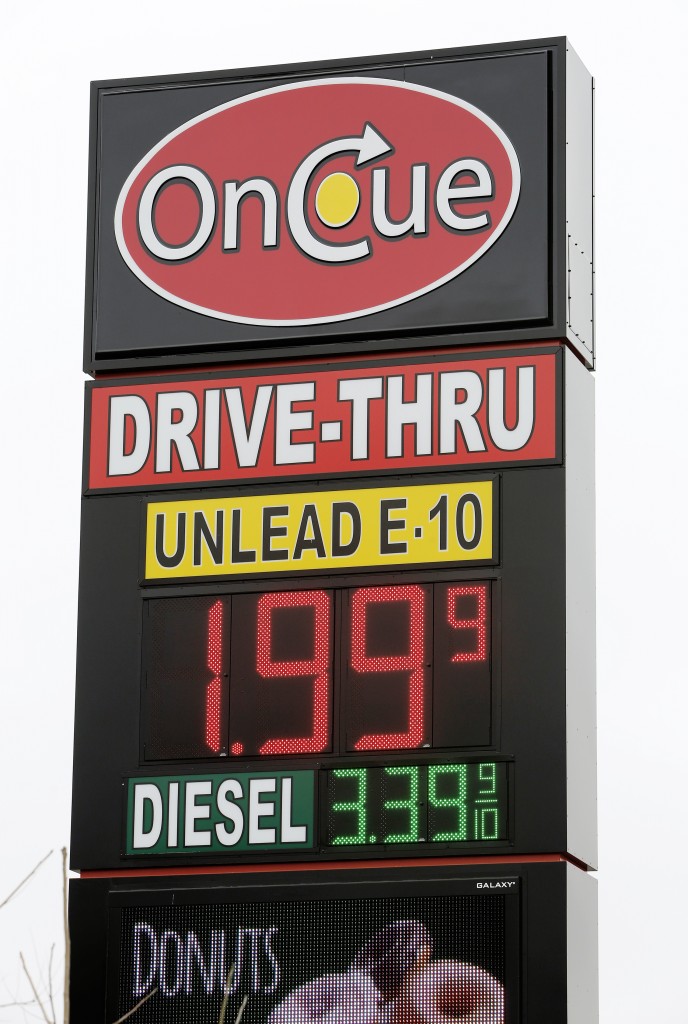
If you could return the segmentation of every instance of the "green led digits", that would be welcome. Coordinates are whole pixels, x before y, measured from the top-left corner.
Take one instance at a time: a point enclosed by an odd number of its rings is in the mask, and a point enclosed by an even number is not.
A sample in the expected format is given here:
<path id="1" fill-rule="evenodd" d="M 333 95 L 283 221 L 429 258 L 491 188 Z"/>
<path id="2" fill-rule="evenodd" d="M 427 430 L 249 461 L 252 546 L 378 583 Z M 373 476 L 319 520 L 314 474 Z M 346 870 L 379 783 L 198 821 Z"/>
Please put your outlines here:
<path id="1" fill-rule="evenodd" d="M 357 831 L 355 835 L 334 836 L 331 840 L 332 845 L 344 845 L 365 844 L 368 840 L 366 829 L 367 815 L 367 770 L 363 768 L 352 768 L 350 769 L 336 769 L 331 772 L 335 779 L 341 779 L 348 778 L 357 780 L 357 791 L 356 800 L 336 802 L 332 804 L 330 810 L 331 814 L 338 812 L 354 812 L 357 817 Z"/>
<path id="2" fill-rule="evenodd" d="M 431 808 L 451 808 L 456 810 L 456 831 L 443 831 L 435 834 L 430 837 L 432 841 L 464 841 L 468 838 L 467 833 L 467 767 L 464 763 L 455 765 L 433 765 L 428 768 L 428 803 Z M 444 777 L 455 776 L 456 782 L 452 787 L 455 795 L 441 796 L 438 792 L 438 781 Z"/>
<path id="3" fill-rule="evenodd" d="M 429 764 L 380 764 L 375 766 L 328 769 L 328 806 L 327 845 L 331 847 L 350 846 L 370 847 L 394 844 L 454 844 L 503 842 L 508 839 L 508 766 L 506 762 L 477 762 Z"/>
<path id="4" fill-rule="evenodd" d="M 384 800 L 383 807 L 385 811 L 404 810 L 408 812 L 408 831 L 404 833 L 392 833 L 385 836 L 383 841 L 389 843 L 416 842 L 420 841 L 418 801 L 419 785 L 418 779 L 419 769 L 415 766 L 406 766 L 402 767 L 385 767 L 384 772 L 385 777 L 408 777 L 408 787 L 407 796 L 403 798 Z"/>
<path id="5" fill-rule="evenodd" d="M 478 778 L 479 782 L 478 795 L 475 799 L 474 820 L 474 837 L 479 840 L 491 840 L 499 838 L 500 828 L 499 810 L 497 804 L 497 767 L 495 763 L 481 763 L 478 767 Z"/>

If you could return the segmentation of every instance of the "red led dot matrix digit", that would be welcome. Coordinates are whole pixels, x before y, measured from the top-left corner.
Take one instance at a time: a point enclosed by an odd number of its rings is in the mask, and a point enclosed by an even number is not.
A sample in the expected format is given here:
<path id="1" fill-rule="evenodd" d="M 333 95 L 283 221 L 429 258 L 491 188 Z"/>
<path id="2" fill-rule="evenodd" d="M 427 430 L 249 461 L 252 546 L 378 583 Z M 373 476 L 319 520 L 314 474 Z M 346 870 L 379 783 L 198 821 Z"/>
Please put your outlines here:
<path id="1" fill-rule="evenodd" d="M 222 670 L 223 605 L 221 601 L 217 600 L 210 609 L 208 617 L 208 655 L 207 662 L 208 668 L 213 674 L 213 678 L 208 685 L 206 699 L 206 727 L 205 734 L 207 747 L 214 753 L 219 753 L 221 748 L 220 731 L 220 719 L 222 688 L 221 674 Z"/>
<path id="2" fill-rule="evenodd" d="M 476 649 L 471 652 L 464 652 L 456 653 L 452 658 L 452 662 L 470 662 L 486 660 L 487 654 L 486 629 L 487 591 L 487 585 L 464 586 L 450 587 L 447 592 L 447 614 L 449 625 L 456 629 L 476 629 Z M 475 596 L 477 603 L 477 613 L 474 618 L 466 619 L 456 619 L 456 608 L 457 598 L 465 596 Z"/>
<path id="3" fill-rule="evenodd" d="M 351 667 L 359 673 L 371 673 L 401 671 L 409 671 L 409 727 L 406 733 L 374 734 L 363 735 L 354 745 L 356 750 L 374 750 L 416 748 L 422 745 L 424 733 L 424 692 L 425 674 L 424 665 L 425 633 L 424 594 L 422 587 L 409 585 L 405 586 L 387 586 L 364 588 L 354 591 L 352 598 Z M 366 652 L 366 611 L 369 604 L 392 601 L 408 602 L 410 607 L 409 649 L 407 654 L 381 657 L 369 657 Z"/>
<path id="4" fill-rule="evenodd" d="M 314 675 L 313 702 L 313 730 L 311 736 L 300 738 L 276 738 L 266 741 L 260 749 L 259 754 L 282 754 L 319 753 L 327 749 L 329 737 L 330 644 L 331 626 L 331 599 L 325 591 L 300 591 L 266 594 L 262 595 L 258 602 L 257 621 L 257 671 L 265 678 L 284 678 Z M 272 661 L 272 612 L 278 608 L 311 607 L 315 609 L 314 650 L 313 658 L 309 660 Z"/>

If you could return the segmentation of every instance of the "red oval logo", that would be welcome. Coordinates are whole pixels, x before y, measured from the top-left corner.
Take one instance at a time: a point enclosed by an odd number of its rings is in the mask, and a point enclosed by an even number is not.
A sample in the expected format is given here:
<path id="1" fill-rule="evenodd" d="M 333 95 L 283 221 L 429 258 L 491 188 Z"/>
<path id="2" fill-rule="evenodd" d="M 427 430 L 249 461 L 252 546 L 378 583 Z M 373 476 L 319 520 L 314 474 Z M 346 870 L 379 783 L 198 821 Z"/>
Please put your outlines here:
<path id="1" fill-rule="evenodd" d="M 362 316 L 404 303 L 451 280 L 478 260 L 507 227 L 518 201 L 521 173 L 514 147 L 499 126 L 477 108 L 453 96 L 416 85 L 376 79 L 346 78 L 293 84 L 262 91 L 212 109 L 179 127 L 154 147 L 133 170 L 120 193 L 115 214 L 115 231 L 120 252 L 133 273 L 148 287 L 173 303 L 215 318 L 254 324 L 285 326 L 333 322 Z"/>

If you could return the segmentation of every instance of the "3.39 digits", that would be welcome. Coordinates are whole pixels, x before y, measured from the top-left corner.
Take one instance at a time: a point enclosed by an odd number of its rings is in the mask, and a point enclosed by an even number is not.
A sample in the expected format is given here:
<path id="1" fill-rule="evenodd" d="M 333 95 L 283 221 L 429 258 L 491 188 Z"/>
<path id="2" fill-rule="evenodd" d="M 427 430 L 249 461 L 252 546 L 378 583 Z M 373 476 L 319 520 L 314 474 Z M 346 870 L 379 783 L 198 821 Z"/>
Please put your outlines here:
<path id="1" fill-rule="evenodd" d="M 431 842 L 444 843 L 497 841 L 506 838 L 507 766 L 505 762 L 477 762 L 440 764 L 334 768 L 328 772 L 327 799 L 327 846 L 370 845 Z"/>

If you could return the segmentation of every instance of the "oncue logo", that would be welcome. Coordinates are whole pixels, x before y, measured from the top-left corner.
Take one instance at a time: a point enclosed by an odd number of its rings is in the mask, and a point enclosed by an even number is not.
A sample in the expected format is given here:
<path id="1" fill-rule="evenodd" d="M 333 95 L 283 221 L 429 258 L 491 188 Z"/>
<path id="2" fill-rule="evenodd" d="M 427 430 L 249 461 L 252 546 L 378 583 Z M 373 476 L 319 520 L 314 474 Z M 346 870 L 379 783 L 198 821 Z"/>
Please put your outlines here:
<path id="1" fill-rule="evenodd" d="M 117 201 L 114 226 L 120 253 L 133 273 L 150 289 L 175 304 L 215 318 L 253 324 L 284 326 L 332 322 L 364 316 L 411 300 L 451 280 L 475 263 L 505 231 L 519 201 L 520 173 L 517 155 L 507 136 L 486 114 L 459 98 L 418 85 L 358 77 L 295 83 L 261 91 L 209 110 L 176 129 L 147 153 L 127 178 Z"/>

